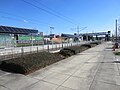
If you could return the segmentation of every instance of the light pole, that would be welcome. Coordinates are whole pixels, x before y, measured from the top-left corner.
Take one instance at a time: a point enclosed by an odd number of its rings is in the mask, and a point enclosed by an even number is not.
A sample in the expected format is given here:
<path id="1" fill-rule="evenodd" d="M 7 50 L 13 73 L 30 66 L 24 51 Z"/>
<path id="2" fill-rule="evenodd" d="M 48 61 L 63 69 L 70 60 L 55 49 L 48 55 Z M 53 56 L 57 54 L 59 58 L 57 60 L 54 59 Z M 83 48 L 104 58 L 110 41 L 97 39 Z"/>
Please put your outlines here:
<path id="1" fill-rule="evenodd" d="M 52 29 L 53 31 L 54 27 L 50 27 L 50 34 L 52 34 Z M 52 42 L 52 50 L 53 48 L 53 42 L 52 38 L 54 37 L 50 37 Z"/>
<path id="2" fill-rule="evenodd" d="M 55 27 L 50 27 L 50 34 L 52 34 L 52 32 L 54 28 Z"/>

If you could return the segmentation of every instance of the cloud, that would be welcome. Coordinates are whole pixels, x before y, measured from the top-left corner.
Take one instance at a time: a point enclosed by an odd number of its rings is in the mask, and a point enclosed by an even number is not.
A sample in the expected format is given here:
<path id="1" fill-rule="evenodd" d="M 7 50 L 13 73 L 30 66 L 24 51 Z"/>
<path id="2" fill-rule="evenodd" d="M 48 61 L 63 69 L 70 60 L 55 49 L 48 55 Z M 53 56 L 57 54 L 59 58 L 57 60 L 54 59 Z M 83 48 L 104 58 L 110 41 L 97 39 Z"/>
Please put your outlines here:
<path id="1" fill-rule="evenodd" d="M 28 21 L 26 20 L 22 20 L 26 23 L 28 23 Z"/>

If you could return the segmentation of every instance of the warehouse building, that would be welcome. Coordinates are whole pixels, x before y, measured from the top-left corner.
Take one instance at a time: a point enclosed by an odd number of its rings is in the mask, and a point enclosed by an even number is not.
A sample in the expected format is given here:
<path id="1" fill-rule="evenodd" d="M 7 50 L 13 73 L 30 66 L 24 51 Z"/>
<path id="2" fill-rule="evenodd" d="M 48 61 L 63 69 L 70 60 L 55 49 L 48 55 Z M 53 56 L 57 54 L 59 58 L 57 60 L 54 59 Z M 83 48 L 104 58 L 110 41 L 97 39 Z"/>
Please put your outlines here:
<path id="1" fill-rule="evenodd" d="M 31 29 L 21 28 L 6 26 L 0 26 L 0 48 L 8 47 L 12 47 L 16 45 L 17 43 L 21 43 L 26 41 L 26 43 L 32 43 L 30 41 L 34 38 L 35 41 L 36 39 L 39 40 L 41 40 L 39 39 L 43 36 L 38 34 L 39 33 L 38 30 Z"/>

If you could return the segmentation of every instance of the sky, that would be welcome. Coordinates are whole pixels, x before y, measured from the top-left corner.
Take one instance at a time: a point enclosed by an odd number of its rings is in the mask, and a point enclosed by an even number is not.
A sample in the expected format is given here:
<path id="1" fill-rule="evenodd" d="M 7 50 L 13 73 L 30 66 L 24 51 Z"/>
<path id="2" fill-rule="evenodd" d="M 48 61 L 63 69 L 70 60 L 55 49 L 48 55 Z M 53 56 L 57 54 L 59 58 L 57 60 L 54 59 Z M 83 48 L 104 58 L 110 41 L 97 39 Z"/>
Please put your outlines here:
<path id="1" fill-rule="evenodd" d="M 6 26 L 10 26 L 34 29 L 36 29 L 43 32 L 45 34 L 55 33 L 56 34 L 66 33 L 69 34 L 73 34 L 77 32 L 77 28 L 79 25 L 79 29 L 80 33 L 101 32 L 105 32 L 111 30 L 109 31 L 114 32 L 115 28 L 115 19 L 119 19 L 117 20 L 120 21 L 120 0 L 0 0 L 0 25 Z M 50 29 L 50 27 L 55 27 L 52 29 Z M 53 30 L 52 31 L 52 32 L 49 31 Z"/>

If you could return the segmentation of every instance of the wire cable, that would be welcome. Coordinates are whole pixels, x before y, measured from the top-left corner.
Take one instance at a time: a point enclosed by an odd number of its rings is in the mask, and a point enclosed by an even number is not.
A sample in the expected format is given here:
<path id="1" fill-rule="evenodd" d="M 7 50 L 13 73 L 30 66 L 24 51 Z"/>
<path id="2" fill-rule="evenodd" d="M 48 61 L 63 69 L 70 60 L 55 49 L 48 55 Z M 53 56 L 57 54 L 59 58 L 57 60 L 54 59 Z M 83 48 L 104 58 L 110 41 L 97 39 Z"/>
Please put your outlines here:
<path id="1" fill-rule="evenodd" d="M 40 2 L 36 1 L 38 0 L 32 0 L 34 1 L 42 6 L 46 8 L 59 15 L 60 15 L 65 18 L 71 21 L 74 21 L 72 19 L 56 11 L 50 8 L 44 4 Z"/>
<path id="2" fill-rule="evenodd" d="M 40 24 L 40 23 L 41 22 L 41 24 L 43 24 L 50 26 L 49 25 L 51 24 L 44 22 L 38 21 L 38 20 L 31 19 L 27 17 L 27 20 L 26 17 L 21 16 L 19 15 L 15 15 L 15 14 L 2 11 L 0 11 L 0 13 L 5 14 L 11 16 L 12 16 L 23 19 L 27 21 L 29 21 L 29 23 L 35 23 L 33 24 L 37 23 L 35 24 Z M 4 18 L 6 18 L 8 17 L 3 16 L 5 17 L 1 16 Z M 8 19 L 9 18 L 10 18 L 9 16 Z M 36 22 L 33 22 L 34 21 Z"/>
<path id="3" fill-rule="evenodd" d="M 47 13 L 57 17 L 63 20 L 73 24 L 76 25 L 74 23 L 68 20 L 63 18 L 63 17 L 56 14 L 47 10 L 33 4 L 27 1 L 23 0 L 20 0 L 34 7 Z"/>

